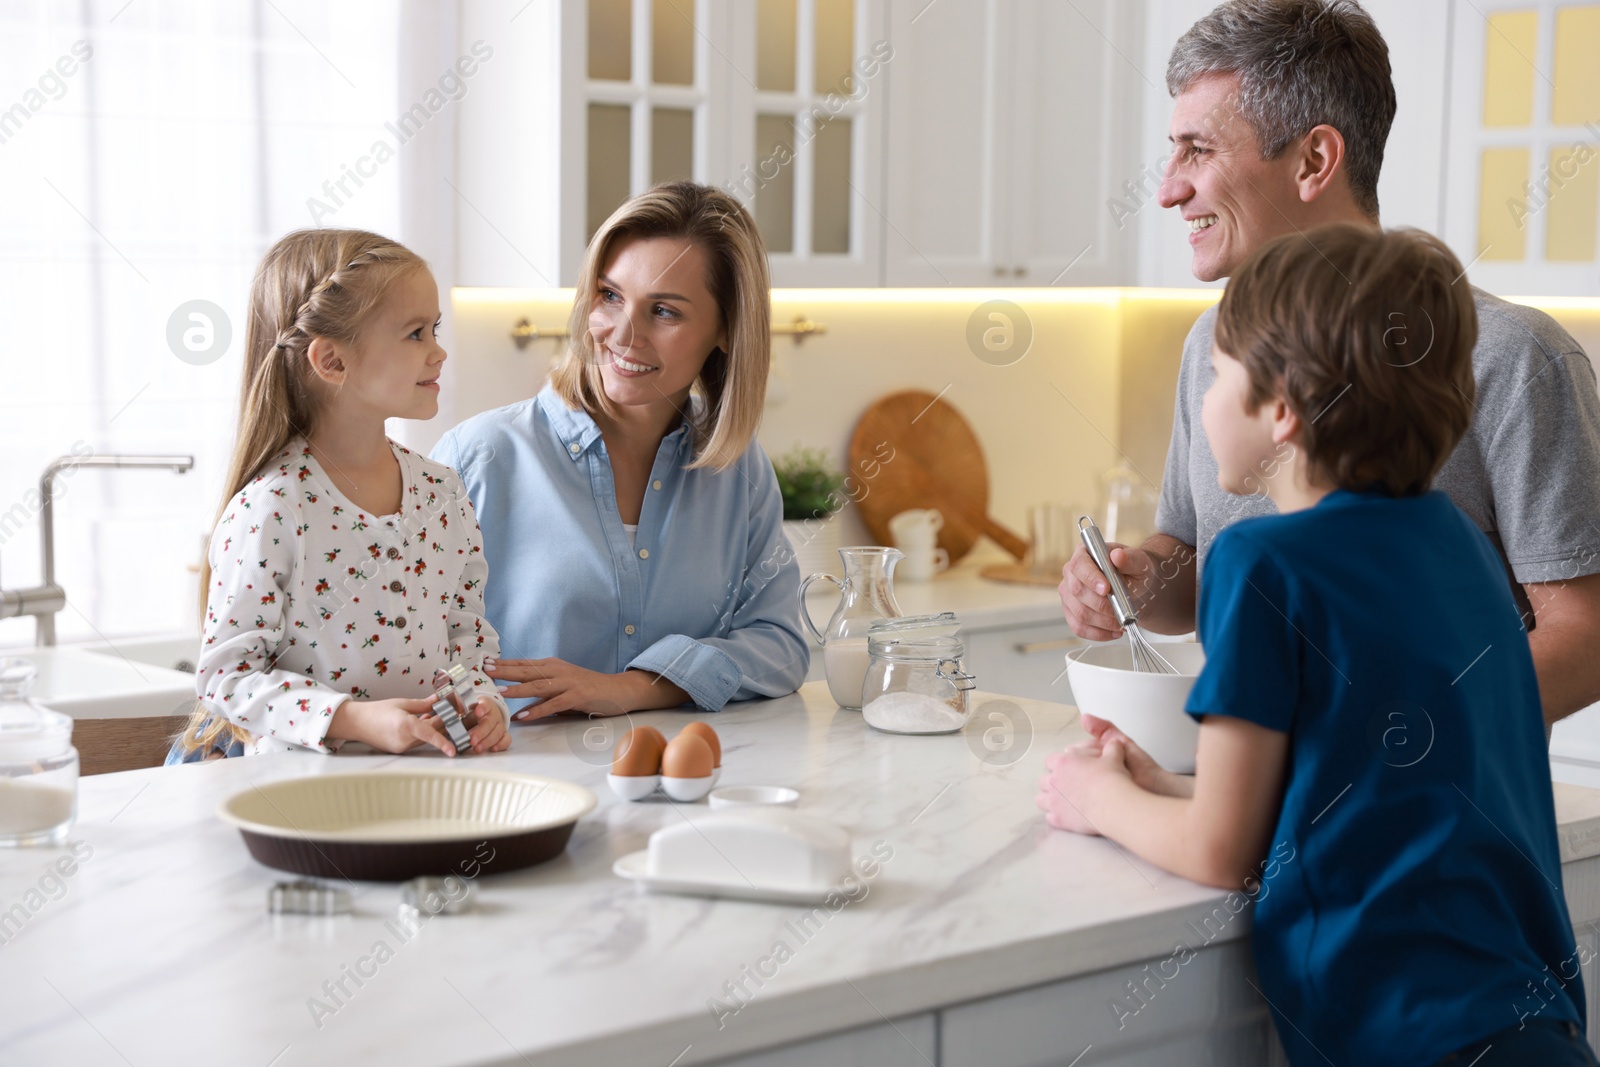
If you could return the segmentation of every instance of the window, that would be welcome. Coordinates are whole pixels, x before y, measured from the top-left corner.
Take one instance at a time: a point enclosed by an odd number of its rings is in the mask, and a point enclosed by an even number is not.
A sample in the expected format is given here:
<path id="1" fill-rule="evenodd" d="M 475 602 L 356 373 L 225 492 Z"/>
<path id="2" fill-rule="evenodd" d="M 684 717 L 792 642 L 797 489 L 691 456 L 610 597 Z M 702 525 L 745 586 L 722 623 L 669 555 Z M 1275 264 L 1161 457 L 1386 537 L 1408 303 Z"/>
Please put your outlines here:
<path id="1" fill-rule="evenodd" d="M 390 129 L 422 93 L 400 85 L 400 4 L 363 2 L 158 0 L 69 5 L 39 1 L 0 6 L 0 68 L 10 72 L 0 104 L 0 196 L 6 240 L 0 275 L 10 311 L 0 366 L 0 585 L 15 589 L 39 582 L 37 478 L 50 458 L 72 452 L 193 454 L 192 472 L 79 470 L 59 480 L 55 520 L 56 572 L 70 603 L 57 619 L 62 643 L 140 633 L 194 631 L 198 590 L 193 572 L 214 517 L 235 424 L 247 290 L 256 262 L 278 235 L 310 225 L 363 227 L 400 237 L 401 177 L 393 158 L 375 159 L 371 150 L 380 139 L 404 153 L 404 142 Z M 169 321 L 182 305 L 197 299 L 220 307 L 231 335 L 226 350 L 207 360 L 205 322 L 178 316 L 179 330 L 190 329 L 191 361 L 180 360 L 168 343 Z M 32 643 L 34 619 L 0 620 L 0 645 Z"/>

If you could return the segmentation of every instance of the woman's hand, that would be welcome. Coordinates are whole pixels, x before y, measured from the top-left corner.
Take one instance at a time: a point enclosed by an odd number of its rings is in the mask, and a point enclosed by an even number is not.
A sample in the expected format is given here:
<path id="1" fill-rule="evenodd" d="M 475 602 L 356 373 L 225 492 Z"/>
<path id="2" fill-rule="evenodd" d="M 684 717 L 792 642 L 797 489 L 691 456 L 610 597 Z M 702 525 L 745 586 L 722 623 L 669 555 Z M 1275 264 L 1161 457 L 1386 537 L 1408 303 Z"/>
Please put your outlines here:
<path id="1" fill-rule="evenodd" d="M 1158 795 L 1178 797 L 1192 797 L 1194 792 L 1194 778 L 1190 775 L 1178 774 L 1164 769 L 1148 754 L 1108 721 L 1080 713 L 1079 722 L 1097 743 L 1103 745 L 1113 740 L 1120 742 L 1123 747 L 1125 764 L 1134 783 L 1147 791 Z"/>
<path id="2" fill-rule="evenodd" d="M 519 721 L 528 721 L 567 711 L 585 712 L 593 716 L 612 716 L 632 711 L 676 707 L 689 701 L 687 693 L 669 680 L 651 672 L 631 669 L 616 675 L 592 671 L 556 658 L 540 659 L 502 659 L 485 662 L 484 671 L 493 679 L 518 683 L 501 689 L 502 698 L 535 698 L 539 703 L 521 710 L 512 717 Z"/>
<path id="3" fill-rule="evenodd" d="M 382 752 L 401 754 L 420 744 L 429 744 L 448 755 L 456 755 L 455 748 L 432 715 L 432 698 L 403 699 L 396 698 L 370 701 L 347 700 L 335 710 L 325 736 L 329 739 L 361 741 Z M 497 709 L 493 709 L 497 720 L 501 717 Z"/>
<path id="4" fill-rule="evenodd" d="M 1115 780 L 1132 781 L 1125 760 L 1125 749 L 1120 741 L 1113 739 L 1103 745 L 1096 741 L 1087 741 L 1069 747 L 1063 752 L 1046 756 L 1046 773 L 1040 777 L 1036 806 L 1045 812 L 1047 823 L 1053 827 L 1082 834 L 1098 835 L 1100 831 L 1087 813 L 1094 805 L 1096 796 L 1102 791 L 1113 786 Z"/>

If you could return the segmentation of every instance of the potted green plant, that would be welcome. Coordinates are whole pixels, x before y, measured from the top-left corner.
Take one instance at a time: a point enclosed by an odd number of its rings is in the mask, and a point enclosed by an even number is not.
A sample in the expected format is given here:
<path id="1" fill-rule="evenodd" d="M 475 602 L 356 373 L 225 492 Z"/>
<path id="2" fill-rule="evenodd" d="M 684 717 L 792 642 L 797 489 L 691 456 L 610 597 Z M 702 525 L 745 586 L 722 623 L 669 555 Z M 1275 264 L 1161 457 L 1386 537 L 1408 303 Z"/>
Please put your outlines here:
<path id="1" fill-rule="evenodd" d="M 783 502 L 784 532 L 795 552 L 802 576 L 835 568 L 839 543 L 838 521 L 835 516 L 848 500 L 842 492 L 846 477 L 830 463 L 824 449 L 798 446 L 773 460 L 773 464 Z"/>

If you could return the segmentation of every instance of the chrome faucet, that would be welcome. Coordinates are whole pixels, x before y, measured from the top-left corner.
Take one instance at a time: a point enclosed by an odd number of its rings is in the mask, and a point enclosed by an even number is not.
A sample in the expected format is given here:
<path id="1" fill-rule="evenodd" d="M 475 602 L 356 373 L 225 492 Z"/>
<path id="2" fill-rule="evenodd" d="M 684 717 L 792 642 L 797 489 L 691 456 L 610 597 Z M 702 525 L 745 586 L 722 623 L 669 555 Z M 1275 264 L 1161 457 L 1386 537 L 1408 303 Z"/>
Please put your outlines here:
<path id="1" fill-rule="evenodd" d="M 36 645 L 51 646 L 56 644 L 56 614 L 66 606 L 65 592 L 54 580 L 54 501 L 56 476 L 63 471 L 80 467 L 169 469 L 178 473 L 188 472 L 194 465 L 193 455 L 90 455 L 61 456 L 50 462 L 40 477 L 39 490 L 41 501 L 40 541 L 41 547 L 41 585 L 19 590 L 0 590 L 0 619 L 32 615 L 37 619 Z"/>

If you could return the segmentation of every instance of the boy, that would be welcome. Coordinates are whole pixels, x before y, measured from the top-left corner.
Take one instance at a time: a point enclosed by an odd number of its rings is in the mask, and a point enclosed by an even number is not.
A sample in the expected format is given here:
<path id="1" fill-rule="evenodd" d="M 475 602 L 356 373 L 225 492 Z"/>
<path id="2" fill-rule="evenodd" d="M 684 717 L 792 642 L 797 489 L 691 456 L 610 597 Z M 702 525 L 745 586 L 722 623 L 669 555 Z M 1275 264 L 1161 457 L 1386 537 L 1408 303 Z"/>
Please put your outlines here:
<path id="1" fill-rule="evenodd" d="M 1285 1048 L 1294 1064 L 1589 1064 L 1580 962 L 1565 904 L 1539 697 L 1527 638 L 1491 542 L 1430 482 L 1471 421 L 1476 312 L 1459 263 L 1444 245 L 1426 234 L 1345 224 L 1272 241 L 1235 273 L 1219 308 L 1212 359 L 1218 375 L 1203 403 L 1203 427 L 1229 493 L 1266 492 L 1281 514 L 1238 521 L 1218 535 L 1205 566 L 1197 624 L 1208 658 L 1185 707 L 1202 725 L 1193 779 L 1162 772 L 1115 730 L 1049 758 L 1037 802 L 1053 827 L 1109 836 L 1152 862 L 1203 883 L 1245 891 L 1256 901 L 1253 954 Z"/>

